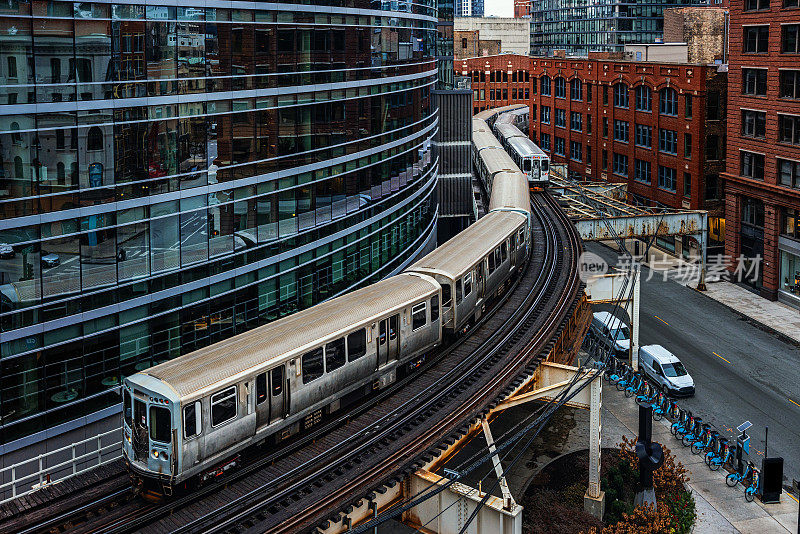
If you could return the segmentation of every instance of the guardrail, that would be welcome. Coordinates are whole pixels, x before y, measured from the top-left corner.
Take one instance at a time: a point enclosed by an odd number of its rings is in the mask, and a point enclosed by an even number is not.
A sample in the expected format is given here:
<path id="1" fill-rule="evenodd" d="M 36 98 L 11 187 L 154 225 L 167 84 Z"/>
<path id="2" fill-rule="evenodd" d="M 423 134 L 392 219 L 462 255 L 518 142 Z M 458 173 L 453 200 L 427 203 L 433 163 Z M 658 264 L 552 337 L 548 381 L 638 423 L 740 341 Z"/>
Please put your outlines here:
<path id="1" fill-rule="evenodd" d="M 75 476 L 79 474 L 109 463 L 121 457 L 121 427 L 58 449 L 57 449 L 0 469 L 0 504 L 41 489 L 49 485 Z"/>

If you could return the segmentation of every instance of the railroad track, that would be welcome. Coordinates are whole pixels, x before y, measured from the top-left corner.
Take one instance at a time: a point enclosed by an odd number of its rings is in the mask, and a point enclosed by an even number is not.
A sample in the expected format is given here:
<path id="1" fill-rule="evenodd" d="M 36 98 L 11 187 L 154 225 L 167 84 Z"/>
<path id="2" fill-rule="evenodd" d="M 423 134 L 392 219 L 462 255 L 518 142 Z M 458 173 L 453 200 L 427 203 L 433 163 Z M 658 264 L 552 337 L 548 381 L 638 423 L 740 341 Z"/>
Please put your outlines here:
<path id="1" fill-rule="evenodd" d="M 399 479 L 386 473 L 407 473 L 422 464 L 425 458 L 436 454 L 436 448 L 443 440 L 453 440 L 474 419 L 514 385 L 514 381 L 534 371 L 541 353 L 548 351 L 578 295 L 579 285 L 575 269 L 580 243 L 575 230 L 548 194 L 534 197 L 534 242 L 546 244 L 546 254 L 532 254 L 533 267 L 517 281 L 517 290 L 505 293 L 505 303 L 475 326 L 473 334 L 448 347 L 440 357 L 426 363 L 422 371 L 405 378 L 392 387 L 271 454 L 254 458 L 231 476 L 159 506 L 125 498 L 108 513 L 80 510 L 75 513 L 83 519 L 76 524 L 74 517 L 62 516 L 28 529 L 26 533 L 69 531 L 74 533 L 143 531 L 214 532 L 296 532 L 310 529 L 351 502 L 356 502 L 372 489 Z M 535 328 L 533 339 L 524 333 Z"/>

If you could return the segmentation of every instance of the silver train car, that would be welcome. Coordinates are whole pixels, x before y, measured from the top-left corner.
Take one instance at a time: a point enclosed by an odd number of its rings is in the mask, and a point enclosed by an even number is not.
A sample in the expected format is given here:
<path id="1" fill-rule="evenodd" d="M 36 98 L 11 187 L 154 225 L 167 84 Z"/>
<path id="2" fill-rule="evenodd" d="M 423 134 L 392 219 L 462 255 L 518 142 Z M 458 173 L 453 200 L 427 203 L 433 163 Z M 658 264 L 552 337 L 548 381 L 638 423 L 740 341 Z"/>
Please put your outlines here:
<path id="1" fill-rule="evenodd" d="M 519 117 L 527 117 L 527 106 L 523 109 L 516 109 L 500 115 L 493 124 L 492 129 L 496 136 L 520 170 L 525 174 L 531 188 L 537 188 L 545 186 L 549 181 L 549 156 L 543 151 L 524 133 L 518 127 Z"/>
<path id="2" fill-rule="evenodd" d="M 393 383 L 399 376 L 412 371 L 448 337 L 468 330 L 508 287 L 531 252 L 530 203 L 527 180 L 499 145 L 486 121 L 477 116 L 473 126 L 485 144 L 475 153 L 499 166 L 488 186 L 491 192 L 490 213 L 400 274 L 130 376 L 123 380 L 123 457 L 130 474 L 144 491 L 169 496 L 175 488 L 220 475 L 241 461 L 241 452 L 253 445 L 277 443 L 320 422 L 325 416 L 342 409 L 373 391 Z"/>

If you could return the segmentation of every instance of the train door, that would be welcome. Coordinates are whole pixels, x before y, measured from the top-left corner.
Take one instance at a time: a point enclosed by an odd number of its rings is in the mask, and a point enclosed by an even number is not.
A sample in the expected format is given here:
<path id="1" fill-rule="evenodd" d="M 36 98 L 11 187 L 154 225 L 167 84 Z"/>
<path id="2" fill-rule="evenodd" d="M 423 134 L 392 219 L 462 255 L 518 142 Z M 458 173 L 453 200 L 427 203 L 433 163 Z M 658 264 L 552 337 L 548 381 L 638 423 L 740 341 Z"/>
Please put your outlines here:
<path id="1" fill-rule="evenodd" d="M 387 333 L 388 329 L 388 319 L 384 319 L 379 322 L 379 331 L 377 339 L 377 364 L 376 368 L 380 368 L 386 364 L 388 360 L 388 337 Z"/>
<path id="2" fill-rule="evenodd" d="M 270 371 L 270 424 L 285 418 L 286 412 L 284 374 L 284 366 L 280 366 Z"/>
<path id="3" fill-rule="evenodd" d="M 389 338 L 388 345 L 389 361 L 397 360 L 400 353 L 400 343 L 399 314 L 395 314 L 389 318 Z"/>
<path id="4" fill-rule="evenodd" d="M 379 330 L 377 351 L 378 353 L 378 369 L 388 363 L 397 359 L 399 354 L 399 313 L 388 318 L 382 319 L 379 323 Z"/>
<path id="5" fill-rule="evenodd" d="M 149 450 L 149 439 L 147 421 L 147 407 L 146 402 L 134 397 L 133 410 L 133 416 L 132 443 L 134 454 L 134 459 L 141 461 L 147 461 Z"/>
<path id="6" fill-rule="evenodd" d="M 269 423 L 270 417 L 269 388 L 269 372 L 264 372 L 257 375 L 255 382 L 256 384 L 256 427 L 259 429 Z"/>
<path id="7" fill-rule="evenodd" d="M 484 297 L 485 279 L 484 272 L 485 274 L 485 269 L 484 265 L 487 260 L 483 260 L 478 264 L 476 277 L 477 293 L 478 298 L 480 299 Z"/>

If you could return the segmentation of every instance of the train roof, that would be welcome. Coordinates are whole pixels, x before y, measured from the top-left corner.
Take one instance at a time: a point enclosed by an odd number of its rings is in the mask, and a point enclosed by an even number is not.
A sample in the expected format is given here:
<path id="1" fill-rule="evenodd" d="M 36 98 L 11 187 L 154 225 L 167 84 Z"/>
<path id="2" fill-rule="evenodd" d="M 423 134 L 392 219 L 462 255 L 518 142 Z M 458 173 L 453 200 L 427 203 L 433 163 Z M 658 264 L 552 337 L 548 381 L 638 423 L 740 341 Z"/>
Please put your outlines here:
<path id="1" fill-rule="evenodd" d="M 494 249 L 516 228 L 525 224 L 526 219 L 522 214 L 508 211 L 495 211 L 488 214 L 479 220 L 479 224 L 473 224 L 445 243 L 412 265 L 408 270 L 420 272 L 434 272 L 443 274 L 453 279 L 460 277 L 469 270 L 482 258 Z"/>
<path id="2" fill-rule="evenodd" d="M 403 308 L 419 298 L 434 294 L 439 286 L 432 279 L 403 273 L 378 282 L 278 320 L 140 372 L 161 380 L 169 384 L 181 398 L 213 387 L 220 382 L 260 365 L 296 353 L 301 353 L 324 340 L 342 335 L 355 326 L 376 319 L 390 311 Z"/>
<path id="3" fill-rule="evenodd" d="M 491 108 L 478 113 L 473 117 L 480 119 L 487 120 L 494 116 L 494 115 L 504 113 L 508 111 L 515 110 L 522 108 L 527 107 L 526 105 L 522 104 L 512 104 L 514 105 L 505 106 L 497 108 Z"/>
<path id="4" fill-rule="evenodd" d="M 488 125 L 485 120 L 477 118 L 472 118 L 472 129 L 473 133 L 480 131 L 491 131 Z"/>
<path id="5" fill-rule="evenodd" d="M 496 124 L 497 133 L 507 140 L 513 139 L 517 137 L 522 137 L 527 138 L 527 136 L 518 129 L 514 124 L 507 123 Z"/>
<path id="6" fill-rule="evenodd" d="M 530 196 L 529 185 L 526 176 L 520 172 L 502 172 L 495 175 L 492 185 L 492 190 L 489 205 L 490 212 L 497 209 L 515 209 L 530 212 Z"/>
<path id="7" fill-rule="evenodd" d="M 486 148 L 495 148 L 502 149 L 501 145 L 493 134 L 489 131 L 473 131 L 473 143 L 475 147 L 479 151 Z"/>
<path id="8" fill-rule="evenodd" d="M 522 156 L 540 156 L 547 157 L 547 154 L 531 140 L 523 134 L 523 137 L 515 137 L 508 140 L 509 145 L 514 149 Z"/>
<path id="9" fill-rule="evenodd" d="M 507 171 L 519 171 L 517 166 L 505 150 L 499 147 L 493 149 L 489 149 L 481 151 L 481 157 L 486 168 L 490 175 L 498 172 Z"/>

